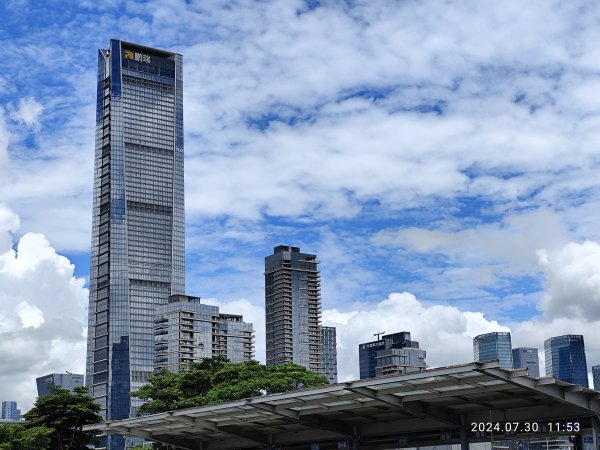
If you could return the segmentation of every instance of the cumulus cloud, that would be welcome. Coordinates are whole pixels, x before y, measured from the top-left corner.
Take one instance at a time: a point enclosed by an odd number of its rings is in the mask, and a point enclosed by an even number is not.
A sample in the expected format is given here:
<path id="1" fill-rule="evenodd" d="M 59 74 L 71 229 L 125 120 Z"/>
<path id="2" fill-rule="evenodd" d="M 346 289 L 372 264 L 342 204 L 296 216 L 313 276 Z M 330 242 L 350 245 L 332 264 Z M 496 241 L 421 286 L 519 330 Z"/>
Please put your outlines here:
<path id="1" fill-rule="evenodd" d="M 0 398 L 17 400 L 22 410 L 28 410 L 37 395 L 35 378 L 49 373 L 69 371 L 79 373 L 84 372 L 85 342 L 83 323 L 88 294 L 84 281 L 73 276 L 74 267 L 67 258 L 58 254 L 42 234 L 27 233 L 20 238 L 13 250 L 7 236 L 18 228 L 18 217 L 5 206 L 0 206 L 0 235 L 3 243 L 0 249 L 0 361 Z"/>
<path id="2" fill-rule="evenodd" d="M 551 319 L 564 317 L 568 317 L 582 322 L 596 322 L 600 320 L 600 246 L 597 242 L 586 241 L 582 243 L 571 242 L 558 251 L 550 251 L 543 249 L 538 252 L 539 261 L 544 271 L 545 277 L 545 294 L 541 301 L 541 307 L 545 316 Z"/>
<path id="3" fill-rule="evenodd" d="M 38 124 L 38 120 L 39 116 L 45 108 L 32 97 L 28 97 L 20 99 L 18 107 L 12 114 L 13 119 L 20 121 L 24 123 L 30 128 L 34 128 Z"/>

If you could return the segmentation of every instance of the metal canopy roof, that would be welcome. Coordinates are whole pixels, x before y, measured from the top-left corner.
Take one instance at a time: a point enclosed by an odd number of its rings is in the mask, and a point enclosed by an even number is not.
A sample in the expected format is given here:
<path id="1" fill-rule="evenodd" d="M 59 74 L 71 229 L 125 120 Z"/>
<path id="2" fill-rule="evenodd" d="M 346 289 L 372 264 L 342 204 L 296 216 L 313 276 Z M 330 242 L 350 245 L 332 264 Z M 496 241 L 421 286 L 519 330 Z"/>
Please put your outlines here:
<path id="1" fill-rule="evenodd" d="M 500 368 L 497 361 L 430 369 L 422 372 L 355 381 L 315 388 L 169 412 L 137 418 L 109 422 L 85 427 L 106 434 L 134 435 L 192 450 L 210 450 L 255 448 L 269 446 L 292 448 L 297 444 L 315 441 L 322 441 L 321 449 L 337 447 L 337 440 L 348 438 L 360 442 L 360 449 L 404 446 L 456 442 L 456 433 L 475 422 L 524 422 L 592 417 L 600 414 L 600 392 L 559 381 L 551 377 L 533 378 L 527 376 L 527 369 L 505 370 Z"/>

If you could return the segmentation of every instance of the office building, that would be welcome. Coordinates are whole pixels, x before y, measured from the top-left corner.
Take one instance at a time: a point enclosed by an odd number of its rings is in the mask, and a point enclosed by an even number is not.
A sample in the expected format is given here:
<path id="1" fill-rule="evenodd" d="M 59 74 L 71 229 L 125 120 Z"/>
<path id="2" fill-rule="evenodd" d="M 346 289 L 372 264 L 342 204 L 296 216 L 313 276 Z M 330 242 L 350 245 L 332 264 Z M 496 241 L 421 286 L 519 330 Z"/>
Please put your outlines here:
<path id="1" fill-rule="evenodd" d="M 88 336 L 86 371 L 86 384 L 102 409 L 101 413 L 108 421 L 133 417 L 143 400 L 131 398 L 130 392 L 139 389 L 154 371 L 154 321 L 156 308 L 167 303 L 170 295 L 185 293 L 184 266 L 184 202 L 182 64 L 182 55 L 112 39 L 109 48 L 98 51 L 96 127 Z M 110 436 L 99 444 L 113 450 L 121 449 L 126 445 L 123 436 Z"/>
<path id="2" fill-rule="evenodd" d="M 549 338 L 544 342 L 546 375 L 554 377 L 555 379 L 588 387 L 587 365 L 585 351 L 584 339 L 582 335 L 565 335 Z"/>
<path id="3" fill-rule="evenodd" d="M 597 391 L 600 391 L 600 365 L 597 365 L 592 367 L 593 388 Z"/>
<path id="4" fill-rule="evenodd" d="M 517 369 L 520 368 L 528 368 L 528 375 L 532 377 L 540 377 L 539 366 L 538 348 L 519 347 L 512 349 L 513 364 L 513 368 Z"/>
<path id="5" fill-rule="evenodd" d="M 56 373 L 36 378 L 38 396 L 54 394 L 49 388 L 53 386 L 68 390 L 73 392 L 75 387 L 80 387 L 84 386 L 84 374 L 73 374 L 69 373 L 61 374 Z"/>
<path id="6" fill-rule="evenodd" d="M 419 348 L 419 343 L 411 339 L 410 332 L 403 331 L 398 333 L 384 335 L 376 341 L 359 344 L 359 366 L 360 378 L 364 379 L 387 375 L 417 372 L 426 369 L 426 351 Z"/>
<path id="7" fill-rule="evenodd" d="M 274 254 L 265 258 L 265 303 L 266 325 L 266 365 L 274 365 L 288 363 L 296 363 L 316 373 L 324 374 L 323 359 L 323 346 L 320 326 L 321 308 L 320 285 L 320 274 L 317 267 L 318 263 L 316 255 L 301 253 L 298 247 L 280 245 L 274 248 Z"/>
<path id="8" fill-rule="evenodd" d="M 508 369 L 512 369 L 513 365 L 511 337 L 509 332 L 492 332 L 476 336 L 473 340 L 474 361 L 479 361 L 498 360 L 501 368 Z"/>
<path id="9" fill-rule="evenodd" d="M 3 401 L 1 405 L 1 410 L 0 419 L 7 421 L 20 421 L 21 415 L 21 411 L 17 407 L 17 401 Z"/>
<path id="10" fill-rule="evenodd" d="M 154 324 L 154 333 L 155 337 L 154 356 L 155 370 L 165 368 L 173 372 L 179 372 L 183 365 L 199 361 L 203 358 L 209 358 L 217 356 L 224 356 L 232 362 L 248 361 L 254 359 L 254 331 L 251 324 L 244 322 L 242 315 L 221 314 L 218 307 L 201 303 L 200 298 L 183 295 L 172 295 L 168 303 L 157 308 Z"/>
<path id="11" fill-rule="evenodd" d="M 327 378 L 331 384 L 337 383 L 337 352 L 336 331 L 335 327 L 322 326 L 321 331 L 323 350 L 323 363 L 324 371 L 323 373 Z"/>

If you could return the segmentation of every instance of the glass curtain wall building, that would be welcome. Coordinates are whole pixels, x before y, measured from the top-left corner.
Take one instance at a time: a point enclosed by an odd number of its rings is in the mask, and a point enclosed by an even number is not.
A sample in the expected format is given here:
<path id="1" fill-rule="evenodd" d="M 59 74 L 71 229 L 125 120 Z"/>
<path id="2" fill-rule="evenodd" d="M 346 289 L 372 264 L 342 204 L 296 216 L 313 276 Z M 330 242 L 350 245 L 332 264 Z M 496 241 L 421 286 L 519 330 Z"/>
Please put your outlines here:
<path id="1" fill-rule="evenodd" d="M 359 344 L 359 365 L 360 379 L 364 379 L 387 375 L 406 373 L 418 372 L 426 369 L 426 351 L 419 348 L 419 343 L 411 339 L 410 332 L 404 331 L 387 335 L 376 341 Z"/>
<path id="2" fill-rule="evenodd" d="M 318 262 L 314 254 L 301 253 L 299 248 L 282 245 L 274 248 L 274 254 L 265 258 L 265 303 L 266 325 L 266 365 L 274 365 L 292 362 L 302 366 L 316 373 L 323 374 L 323 344 L 320 325 L 321 309 L 320 282 L 320 274 L 317 268 Z"/>
<path id="3" fill-rule="evenodd" d="M 585 353 L 584 339 L 582 335 L 565 335 L 549 338 L 544 342 L 546 375 L 551 376 L 559 380 L 580 385 L 584 387 L 588 387 L 587 365 Z"/>
<path id="4" fill-rule="evenodd" d="M 49 388 L 53 386 L 68 390 L 73 392 L 75 387 L 80 387 L 84 385 L 84 374 L 72 374 L 68 373 L 64 374 L 58 374 L 56 373 L 36 378 L 36 381 L 38 396 L 49 395 L 53 393 Z"/>
<path id="5" fill-rule="evenodd" d="M 508 369 L 513 369 L 512 347 L 511 342 L 511 337 L 509 332 L 492 332 L 476 336 L 473 340 L 474 361 L 498 360 L 501 368 Z"/>
<path id="6" fill-rule="evenodd" d="M 19 421 L 21 417 L 21 410 L 17 406 L 17 401 L 3 401 L 1 405 L 0 419 L 8 420 L 13 421 Z"/>
<path id="7" fill-rule="evenodd" d="M 184 191 L 183 146 L 182 55 L 112 39 L 109 48 L 98 50 L 98 65 L 95 156 L 88 339 L 86 369 L 86 382 L 108 421 L 135 416 L 140 400 L 130 398 L 130 392 L 141 387 L 154 370 L 154 348 L 153 323 L 157 306 L 166 304 L 170 295 L 185 293 L 184 264 Z M 125 444 L 123 436 L 111 436 L 100 445 L 121 450 Z"/>
<path id="8" fill-rule="evenodd" d="M 539 365 L 538 348 L 533 348 L 521 347 L 519 348 L 515 348 L 512 350 L 513 360 L 513 366 L 515 369 L 522 368 L 528 368 L 528 375 L 534 377 L 539 377 Z"/>

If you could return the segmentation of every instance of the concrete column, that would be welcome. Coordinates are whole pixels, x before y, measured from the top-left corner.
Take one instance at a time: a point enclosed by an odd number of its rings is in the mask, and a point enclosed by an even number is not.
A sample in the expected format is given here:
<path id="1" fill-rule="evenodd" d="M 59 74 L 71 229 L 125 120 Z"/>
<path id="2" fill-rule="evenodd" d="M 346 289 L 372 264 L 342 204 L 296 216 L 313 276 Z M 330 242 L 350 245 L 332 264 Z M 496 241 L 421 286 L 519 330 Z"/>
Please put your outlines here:
<path id="1" fill-rule="evenodd" d="M 597 417 L 593 417 L 591 418 L 592 426 L 592 432 L 593 448 L 594 450 L 598 450 L 598 446 L 597 435 L 598 426 L 597 422 L 598 418 Z"/>
<path id="2" fill-rule="evenodd" d="M 582 450 L 584 449 L 583 434 L 577 434 L 575 437 L 575 450 Z"/>
<path id="3" fill-rule="evenodd" d="M 460 432 L 461 450 L 469 450 L 468 429 L 464 426 L 460 428 Z"/>

